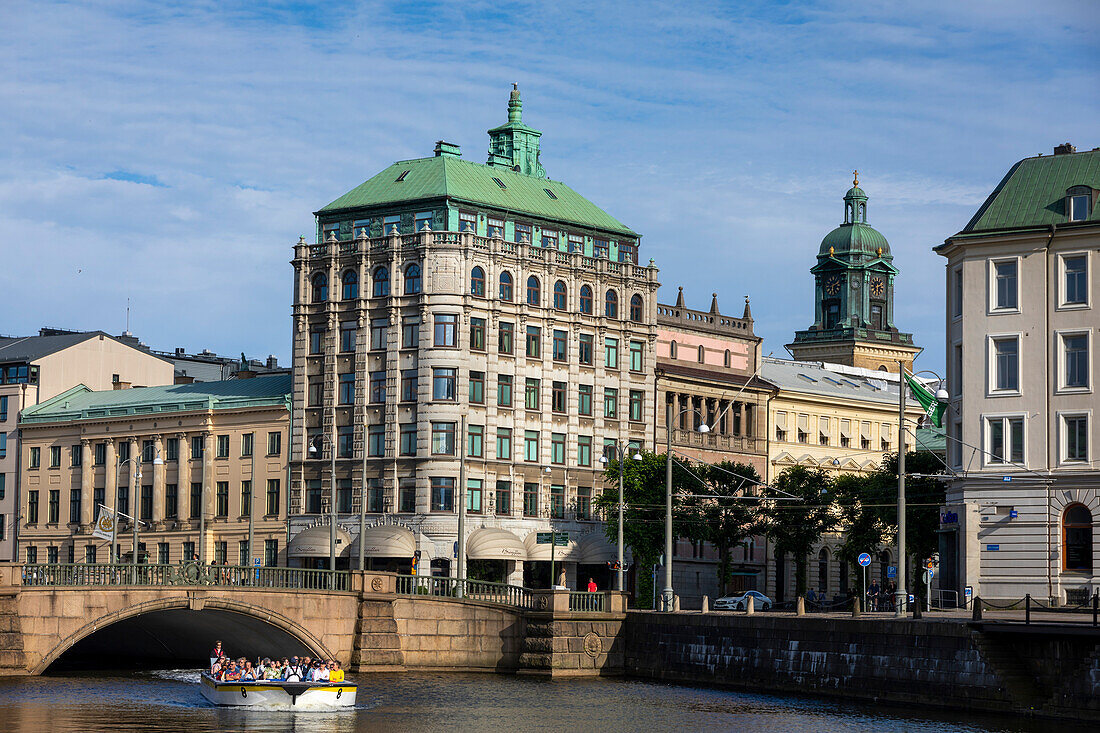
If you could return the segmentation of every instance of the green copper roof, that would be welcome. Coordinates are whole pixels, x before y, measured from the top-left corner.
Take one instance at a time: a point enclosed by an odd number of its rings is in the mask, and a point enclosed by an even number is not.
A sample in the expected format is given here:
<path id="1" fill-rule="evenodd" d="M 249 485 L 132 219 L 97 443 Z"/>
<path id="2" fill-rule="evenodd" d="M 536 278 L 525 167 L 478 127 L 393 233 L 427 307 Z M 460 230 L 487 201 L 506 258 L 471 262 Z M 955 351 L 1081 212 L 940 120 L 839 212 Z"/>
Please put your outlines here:
<path id="1" fill-rule="evenodd" d="M 1012 167 L 960 234 L 1048 227 L 1052 224 L 1061 225 L 1069 223 L 1065 203 L 1068 188 L 1079 185 L 1100 189 L 1100 150 L 1027 158 L 1020 161 Z M 1100 221 L 1100 214 L 1094 206 L 1087 221 L 1093 223 Z"/>
<path id="2" fill-rule="evenodd" d="M 288 373 L 244 379 L 144 387 L 121 390 L 94 391 L 84 385 L 79 385 L 40 404 L 22 410 L 20 423 L 51 422 L 135 415 L 191 411 L 235 409 L 247 407 L 272 406 L 289 404 L 291 388 L 291 377 Z"/>
<path id="3" fill-rule="evenodd" d="M 866 194 L 862 189 L 857 186 L 852 187 L 854 188 L 849 189 L 845 195 L 845 199 L 854 198 L 861 198 L 865 199 L 868 198 Z"/>
<path id="4" fill-rule="evenodd" d="M 830 232 L 822 241 L 819 251 L 819 255 L 828 255 L 831 246 L 837 255 L 852 252 L 860 252 L 875 255 L 880 247 L 886 256 L 890 252 L 888 243 L 884 236 L 871 226 L 861 223 L 855 223 L 840 226 Z"/>

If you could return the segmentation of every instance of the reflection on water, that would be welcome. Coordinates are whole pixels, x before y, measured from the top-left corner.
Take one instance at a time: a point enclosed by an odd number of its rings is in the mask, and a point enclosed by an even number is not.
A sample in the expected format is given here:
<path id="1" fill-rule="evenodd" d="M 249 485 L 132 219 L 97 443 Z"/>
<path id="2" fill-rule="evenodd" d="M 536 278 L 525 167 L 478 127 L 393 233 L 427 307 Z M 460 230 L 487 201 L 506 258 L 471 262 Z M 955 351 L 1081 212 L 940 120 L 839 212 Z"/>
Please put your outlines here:
<path id="1" fill-rule="evenodd" d="M 164 670 L 134 673 L 70 674 L 52 677 L 0 679 L 0 717 L 4 731 L 188 731 L 312 731 L 338 733 L 357 731 L 491 731 L 495 733 L 541 730 L 560 732 L 661 731 L 665 730 L 818 733 L 882 731 L 976 732 L 981 731 L 1049 731 L 1052 723 L 1027 723 L 1011 718 L 909 713 L 906 709 L 849 705 L 837 702 L 665 685 L 641 681 L 609 679 L 554 681 L 498 675 L 447 675 L 437 674 L 375 675 L 357 677 L 359 691 L 355 710 L 297 712 L 214 708 L 198 692 L 198 672 L 190 670 Z M 1068 733 L 1076 729 L 1058 722 L 1059 733 Z"/>

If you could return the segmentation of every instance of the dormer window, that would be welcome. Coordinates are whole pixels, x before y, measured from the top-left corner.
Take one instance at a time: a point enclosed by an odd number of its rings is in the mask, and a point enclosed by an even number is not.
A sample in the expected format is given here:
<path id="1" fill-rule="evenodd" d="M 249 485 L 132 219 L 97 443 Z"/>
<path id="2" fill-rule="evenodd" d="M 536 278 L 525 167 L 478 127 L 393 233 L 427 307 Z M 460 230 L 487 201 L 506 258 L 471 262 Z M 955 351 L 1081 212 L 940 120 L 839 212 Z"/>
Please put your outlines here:
<path id="1" fill-rule="evenodd" d="M 1089 218 L 1093 202 L 1094 194 L 1093 190 L 1087 186 L 1074 186 L 1067 190 L 1066 203 L 1066 208 L 1068 216 L 1068 220 L 1072 222 L 1085 221 Z"/>

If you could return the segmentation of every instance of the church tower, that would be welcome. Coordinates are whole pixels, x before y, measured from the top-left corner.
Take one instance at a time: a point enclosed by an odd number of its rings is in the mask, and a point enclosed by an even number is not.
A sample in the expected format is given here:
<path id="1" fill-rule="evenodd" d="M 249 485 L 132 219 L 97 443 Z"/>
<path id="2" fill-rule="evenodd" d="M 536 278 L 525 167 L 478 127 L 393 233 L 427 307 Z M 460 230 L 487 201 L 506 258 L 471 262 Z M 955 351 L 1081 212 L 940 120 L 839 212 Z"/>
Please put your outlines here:
<path id="1" fill-rule="evenodd" d="M 797 360 L 828 362 L 896 373 L 899 358 L 911 370 L 914 357 L 922 350 L 913 345 L 912 334 L 900 332 L 894 322 L 894 284 L 898 271 L 894 265 L 888 242 L 883 235 L 867 223 L 867 194 L 859 187 L 857 171 L 852 187 L 844 196 L 844 222 L 823 239 L 815 265 L 811 270 L 815 278 L 815 323 L 807 329 L 796 332 L 794 342 L 787 346 Z"/>

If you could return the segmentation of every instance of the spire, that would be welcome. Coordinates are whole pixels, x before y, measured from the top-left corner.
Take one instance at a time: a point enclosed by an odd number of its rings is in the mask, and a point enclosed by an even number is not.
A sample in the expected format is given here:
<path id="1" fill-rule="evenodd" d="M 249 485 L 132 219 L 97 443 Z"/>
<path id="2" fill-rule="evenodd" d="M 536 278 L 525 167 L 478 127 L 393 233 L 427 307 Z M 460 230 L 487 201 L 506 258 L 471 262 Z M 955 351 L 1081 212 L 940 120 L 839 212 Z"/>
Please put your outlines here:
<path id="1" fill-rule="evenodd" d="M 676 308 L 684 308 L 685 306 L 683 292 L 683 286 L 679 286 L 678 293 L 676 303 Z"/>
<path id="2" fill-rule="evenodd" d="M 742 319 L 747 320 L 752 320 L 752 315 L 750 305 L 750 300 L 748 294 L 745 297 L 745 305 L 743 314 Z"/>
<path id="3" fill-rule="evenodd" d="M 508 123 L 521 123 L 522 101 L 518 87 L 518 83 L 513 83 L 513 89 L 510 95 L 508 110 Z"/>
<path id="4" fill-rule="evenodd" d="M 719 310 L 717 298 L 717 292 L 712 293 L 712 301 L 710 309 L 710 313 L 714 315 L 719 315 Z"/>

